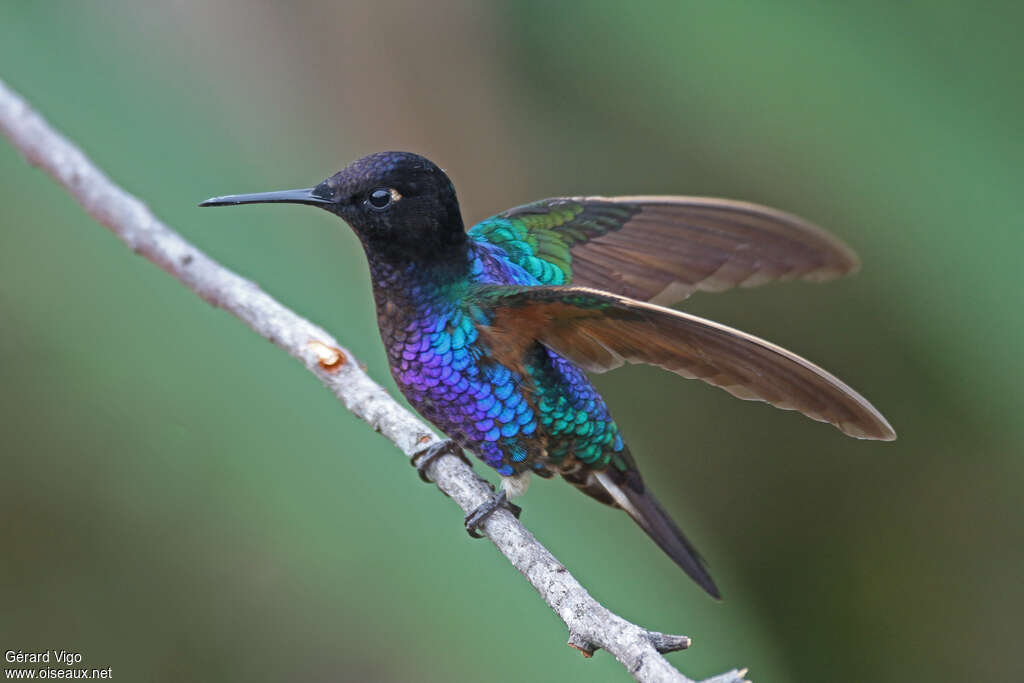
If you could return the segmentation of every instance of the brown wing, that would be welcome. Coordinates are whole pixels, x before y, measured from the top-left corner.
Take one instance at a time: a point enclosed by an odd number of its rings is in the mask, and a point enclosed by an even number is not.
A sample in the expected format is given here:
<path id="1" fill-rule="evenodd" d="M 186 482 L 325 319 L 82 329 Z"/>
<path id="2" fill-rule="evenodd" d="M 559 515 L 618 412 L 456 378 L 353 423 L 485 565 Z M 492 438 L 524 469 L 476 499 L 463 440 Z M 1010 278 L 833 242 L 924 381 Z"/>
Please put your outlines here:
<path id="1" fill-rule="evenodd" d="M 481 222 L 469 232 L 474 238 L 506 248 L 510 259 L 522 265 L 544 284 L 592 287 L 636 299 L 666 304 L 680 302 L 696 290 L 719 291 L 733 287 L 750 287 L 772 281 L 798 279 L 824 281 L 855 271 L 860 264 L 855 253 L 839 239 L 795 215 L 751 203 L 713 198 L 658 196 L 555 198 L 520 206 Z"/>
<path id="2" fill-rule="evenodd" d="M 862 396 L 822 368 L 778 346 L 726 326 L 685 313 L 589 289 L 573 287 L 491 287 L 481 293 L 481 302 L 495 312 L 489 333 L 496 343 L 523 349 L 528 337 L 537 340 L 590 372 L 604 372 L 628 362 L 657 365 L 688 378 L 695 378 L 722 388 L 739 398 L 765 401 L 779 408 L 799 411 L 813 419 L 831 423 L 850 436 L 866 439 L 892 440 L 897 436 L 883 416 Z"/>

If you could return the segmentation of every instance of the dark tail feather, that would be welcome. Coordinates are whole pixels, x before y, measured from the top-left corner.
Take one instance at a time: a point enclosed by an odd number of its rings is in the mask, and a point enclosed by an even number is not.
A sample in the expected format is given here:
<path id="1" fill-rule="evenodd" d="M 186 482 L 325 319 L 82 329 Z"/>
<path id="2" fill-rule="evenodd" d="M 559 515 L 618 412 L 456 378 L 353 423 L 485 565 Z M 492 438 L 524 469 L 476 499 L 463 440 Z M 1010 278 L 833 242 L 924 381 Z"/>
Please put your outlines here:
<path id="1" fill-rule="evenodd" d="M 649 535 L 666 554 L 712 597 L 721 600 L 721 594 L 707 570 L 703 559 L 678 527 L 668 515 L 634 472 L 624 475 L 610 468 L 594 475 L 620 507 Z"/>

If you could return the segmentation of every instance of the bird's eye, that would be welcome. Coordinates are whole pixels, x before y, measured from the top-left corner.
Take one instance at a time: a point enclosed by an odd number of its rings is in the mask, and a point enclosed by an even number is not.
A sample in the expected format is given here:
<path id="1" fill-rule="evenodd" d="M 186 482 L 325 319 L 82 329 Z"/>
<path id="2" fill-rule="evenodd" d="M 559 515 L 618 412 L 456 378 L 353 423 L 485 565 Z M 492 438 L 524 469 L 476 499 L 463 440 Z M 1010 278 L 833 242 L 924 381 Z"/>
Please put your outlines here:
<path id="1" fill-rule="evenodd" d="M 378 188 L 371 191 L 368 196 L 367 200 L 371 207 L 375 209 L 380 210 L 387 208 L 392 202 L 395 194 L 398 194 L 392 190 L 385 188 Z"/>

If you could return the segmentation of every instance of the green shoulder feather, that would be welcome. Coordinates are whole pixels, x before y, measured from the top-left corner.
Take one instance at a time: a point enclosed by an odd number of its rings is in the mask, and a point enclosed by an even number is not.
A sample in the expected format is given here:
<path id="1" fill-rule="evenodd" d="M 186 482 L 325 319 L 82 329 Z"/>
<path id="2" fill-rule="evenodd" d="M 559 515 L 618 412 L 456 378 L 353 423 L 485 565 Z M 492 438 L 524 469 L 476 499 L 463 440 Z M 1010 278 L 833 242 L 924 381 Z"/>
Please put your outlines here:
<path id="1" fill-rule="evenodd" d="M 511 262 L 519 265 L 545 285 L 575 285 L 604 290 L 639 300 L 673 303 L 684 299 L 695 290 L 718 291 L 738 286 L 747 287 L 777 280 L 803 279 L 821 282 L 854 271 L 859 263 L 853 251 L 834 236 L 794 215 L 754 204 L 712 198 L 639 196 L 610 198 L 602 197 L 553 198 L 513 208 L 482 221 L 468 231 L 472 239 L 499 247 Z"/>

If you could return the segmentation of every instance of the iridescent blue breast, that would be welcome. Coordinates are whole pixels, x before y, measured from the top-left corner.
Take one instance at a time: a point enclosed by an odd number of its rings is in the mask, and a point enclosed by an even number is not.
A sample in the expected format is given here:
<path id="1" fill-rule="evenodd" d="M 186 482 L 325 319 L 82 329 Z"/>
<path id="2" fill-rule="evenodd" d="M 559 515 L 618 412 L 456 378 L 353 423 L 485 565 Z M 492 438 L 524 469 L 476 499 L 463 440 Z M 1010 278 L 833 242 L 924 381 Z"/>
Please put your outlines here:
<path id="1" fill-rule="evenodd" d="M 527 461 L 536 459 L 540 452 L 528 443 L 540 424 L 527 398 L 521 375 L 494 361 L 480 340 L 476 323 L 459 301 L 443 301 L 421 307 L 405 318 L 401 333 L 393 333 L 388 348 L 393 374 L 402 392 L 420 412 L 449 436 L 474 452 L 503 475 L 510 475 L 527 467 Z"/>
<path id="2" fill-rule="evenodd" d="M 490 313 L 473 302 L 473 284 L 538 284 L 538 279 L 523 266 L 508 260 L 504 251 L 489 244 L 474 244 L 469 251 L 469 277 L 446 287 L 429 281 L 419 284 L 412 270 L 399 278 L 403 284 L 378 289 L 378 316 L 393 376 L 410 403 L 433 424 L 506 477 L 530 469 L 542 471 L 558 470 L 579 461 L 600 468 L 625 447 L 605 404 L 582 371 L 567 360 L 536 343 L 509 364 L 508 349 L 491 349 L 481 331 L 491 324 Z"/>

